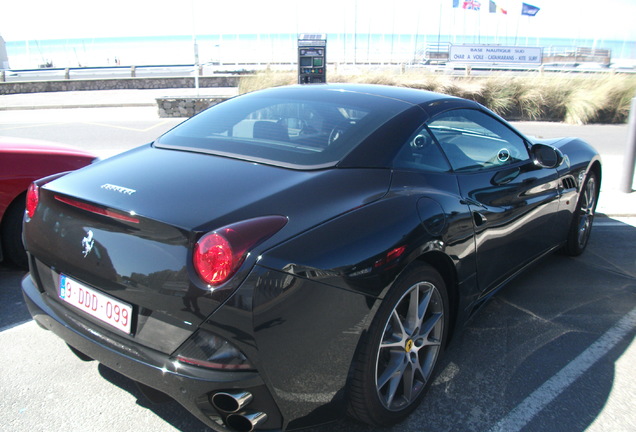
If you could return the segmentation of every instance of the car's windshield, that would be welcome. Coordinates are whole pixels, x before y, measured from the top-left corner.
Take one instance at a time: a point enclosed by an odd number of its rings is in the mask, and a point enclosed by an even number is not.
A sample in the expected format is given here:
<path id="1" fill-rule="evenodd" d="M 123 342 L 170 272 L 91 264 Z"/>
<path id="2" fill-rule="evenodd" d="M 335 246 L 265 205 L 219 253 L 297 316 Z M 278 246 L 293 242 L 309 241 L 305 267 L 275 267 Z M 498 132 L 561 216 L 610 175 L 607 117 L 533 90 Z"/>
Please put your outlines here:
<path id="1" fill-rule="evenodd" d="M 389 99 L 349 92 L 324 91 L 312 94 L 310 99 L 307 91 L 298 90 L 301 97 L 287 91 L 281 96 L 271 94 L 267 95 L 251 94 L 226 101 L 189 120 L 161 137 L 154 145 L 161 147 L 196 151 L 298 169 L 313 169 L 333 166 L 380 126 L 405 108 L 405 103 Z"/>

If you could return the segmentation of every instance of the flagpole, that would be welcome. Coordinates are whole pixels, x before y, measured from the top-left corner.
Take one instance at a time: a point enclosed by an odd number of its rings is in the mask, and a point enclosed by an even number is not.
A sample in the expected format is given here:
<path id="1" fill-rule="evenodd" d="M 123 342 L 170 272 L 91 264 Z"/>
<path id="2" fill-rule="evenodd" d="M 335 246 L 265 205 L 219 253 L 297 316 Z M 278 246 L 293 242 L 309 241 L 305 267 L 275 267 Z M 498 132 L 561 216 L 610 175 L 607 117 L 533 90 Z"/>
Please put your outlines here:
<path id="1" fill-rule="evenodd" d="M 442 11 L 442 1 L 444 0 L 440 0 L 439 16 L 438 23 L 438 38 L 437 42 L 438 48 L 439 49 L 441 37 L 441 29 Z"/>
<path id="2" fill-rule="evenodd" d="M 519 25 L 521 18 L 520 14 L 519 16 L 518 14 L 516 22 L 515 37 L 514 42 L 514 46 L 517 46 L 517 42 L 519 30 Z"/>
<path id="3" fill-rule="evenodd" d="M 418 9 L 418 11 L 416 23 L 416 28 L 414 45 L 413 50 L 413 63 L 415 63 L 416 62 L 418 57 L 417 52 L 418 40 L 420 24 L 421 12 L 422 11 Z"/>
<path id="4" fill-rule="evenodd" d="M 477 9 L 478 15 L 478 19 L 477 23 L 478 27 L 478 42 L 480 45 L 481 41 L 481 9 L 479 9 L 478 11 Z"/>
<path id="5" fill-rule="evenodd" d="M 358 64 L 357 63 L 357 49 L 358 51 L 357 42 L 357 14 L 358 10 L 357 5 L 358 5 L 357 0 L 355 0 L 354 5 L 354 65 Z"/>
<path id="6" fill-rule="evenodd" d="M 466 39 L 466 15 L 468 15 L 464 12 L 462 15 L 463 19 L 463 25 L 462 29 L 463 29 L 462 39 L 462 43 L 465 43 Z"/>
<path id="7" fill-rule="evenodd" d="M 497 7 L 495 7 L 495 13 L 496 27 L 496 31 L 495 44 L 499 44 L 499 27 L 500 19 L 497 12 Z"/>
<path id="8" fill-rule="evenodd" d="M 456 36 L 457 38 L 456 31 L 456 20 L 457 12 L 455 8 L 453 8 L 453 20 L 452 29 L 453 39 L 453 43 L 456 43 Z"/>
<path id="9" fill-rule="evenodd" d="M 371 19 L 370 17 L 368 23 L 367 42 L 367 62 L 370 66 L 371 63 L 370 56 L 371 34 Z"/>
<path id="10" fill-rule="evenodd" d="M 343 14 L 343 56 L 344 62 L 343 62 L 346 66 L 347 62 L 347 44 L 346 23 L 346 8 L 344 8 L 345 12 Z"/>
<path id="11" fill-rule="evenodd" d="M 478 22 L 471 18 L 473 25 L 473 43 L 475 43 L 475 40 L 479 41 L 478 36 L 479 30 L 480 32 L 479 27 L 476 32 L 474 28 L 476 24 L 478 27 Z M 473 8 L 473 12 L 475 12 L 474 10 Z M 474 15 L 470 15 L 473 16 L 474 18 Z"/>
<path id="12" fill-rule="evenodd" d="M 196 30 L 195 9 L 194 0 L 191 1 L 192 23 L 192 37 L 194 52 L 194 81 L 197 97 L 200 91 L 199 88 L 199 56 L 198 45 L 196 35 Z"/>
<path id="13" fill-rule="evenodd" d="M 391 33 L 391 49 L 390 64 L 392 64 L 394 59 L 394 49 L 395 29 L 395 8 L 393 8 L 392 22 Z"/>

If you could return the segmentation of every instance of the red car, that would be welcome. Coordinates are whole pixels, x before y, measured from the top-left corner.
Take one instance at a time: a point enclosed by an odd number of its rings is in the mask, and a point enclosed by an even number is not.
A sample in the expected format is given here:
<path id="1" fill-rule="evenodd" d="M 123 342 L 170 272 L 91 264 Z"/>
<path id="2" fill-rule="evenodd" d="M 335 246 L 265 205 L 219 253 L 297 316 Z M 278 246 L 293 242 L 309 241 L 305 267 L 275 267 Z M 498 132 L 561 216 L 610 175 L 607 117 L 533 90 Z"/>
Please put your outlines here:
<path id="1" fill-rule="evenodd" d="M 27 189 L 34 180 L 57 173 L 74 170 L 90 164 L 96 159 L 95 155 L 80 149 L 56 143 L 9 137 L 0 137 L 0 260 L 4 259 L 22 267 L 27 268 L 27 259 L 21 239 L 22 231 L 22 223 L 25 206 L 25 198 Z"/>

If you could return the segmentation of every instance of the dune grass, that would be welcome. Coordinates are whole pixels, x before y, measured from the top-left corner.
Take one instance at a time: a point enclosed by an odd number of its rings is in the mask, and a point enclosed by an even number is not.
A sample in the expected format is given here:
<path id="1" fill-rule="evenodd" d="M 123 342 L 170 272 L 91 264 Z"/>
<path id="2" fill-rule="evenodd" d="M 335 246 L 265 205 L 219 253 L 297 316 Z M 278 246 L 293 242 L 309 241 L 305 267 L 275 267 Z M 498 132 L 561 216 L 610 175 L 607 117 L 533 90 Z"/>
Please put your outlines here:
<path id="1" fill-rule="evenodd" d="M 328 81 L 334 83 L 366 83 L 408 87 L 437 92 L 474 100 L 484 105 L 509 120 L 556 121 L 574 124 L 603 123 L 625 123 L 628 117 L 631 99 L 636 96 L 636 76 L 610 73 L 577 74 L 573 73 L 537 73 L 518 76 L 503 74 L 484 77 L 469 77 L 451 76 L 426 72 L 414 72 L 398 73 L 370 71 L 358 74 L 344 74 L 332 73 L 328 74 Z M 297 82 L 297 75 L 293 72 L 277 72 L 268 71 L 241 78 L 238 90 L 242 93 L 269 87 L 293 84 Z"/>

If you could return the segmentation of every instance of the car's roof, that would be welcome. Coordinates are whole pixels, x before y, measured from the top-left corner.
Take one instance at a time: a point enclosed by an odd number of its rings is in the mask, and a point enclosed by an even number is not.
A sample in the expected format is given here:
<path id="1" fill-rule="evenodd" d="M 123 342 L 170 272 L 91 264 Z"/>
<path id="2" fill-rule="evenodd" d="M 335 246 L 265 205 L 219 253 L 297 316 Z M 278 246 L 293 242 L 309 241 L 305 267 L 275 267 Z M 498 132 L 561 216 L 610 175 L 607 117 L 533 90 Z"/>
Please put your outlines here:
<path id="1" fill-rule="evenodd" d="M 448 100 L 461 101 L 462 99 L 447 95 L 428 91 L 410 88 L 384 85 L 368 84 L 355 84 L 336 83 L 332 84 L 321 84 L 297 85 L 282 87 L 277 87 L 259 91 L 260 94 L 282 93 L 292 93 L 300 97 L 305 95 L 309 96 L 325 92 L 347 92 L 370 95 L 398 100 L 415 105 L 424 105 L 443 100 Z"/>
<path id="2" fill-rule="evenodd" d="M 476 102 L 428 91 L 393 86 L 362 84 L 311 84 L 269 88 L 239 96 L 219 104 L 185 122 L 162 136 L 154 143 L 156 147 L 213 154 L 294 169 L 323 169 L 331 167 L 388 167 L 400 143 L 406 142 L 410 135 L 429 118 L 446 109 L 479 106 Z M 317 119 L 305 135 L 299 133 L 291 139 L 283 121 L 286 116 L 302 118 L 299 112 L 307 112 L 307 119 Z M 344 137 L 334 145 L 328 142 L 335 130 Z M 277 135 L 265 133 L 261 130 L 280 131 Z M 258 123 L 259 136 L 252 135 Z"/>

